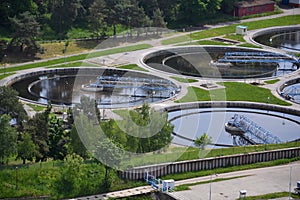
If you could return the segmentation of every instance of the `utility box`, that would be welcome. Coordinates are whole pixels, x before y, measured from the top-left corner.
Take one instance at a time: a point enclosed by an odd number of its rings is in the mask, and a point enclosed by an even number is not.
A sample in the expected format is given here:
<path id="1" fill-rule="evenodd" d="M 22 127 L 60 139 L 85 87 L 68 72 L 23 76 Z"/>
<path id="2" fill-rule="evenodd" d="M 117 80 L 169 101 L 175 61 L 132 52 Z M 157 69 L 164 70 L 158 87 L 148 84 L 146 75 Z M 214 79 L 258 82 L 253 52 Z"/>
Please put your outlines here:
<path id="1" fill-rule="evenodd" d="M 247 26 L 236 26 L 236 34 L 242 35 L 246 35 L 247 33 Z"/>
<path id="2" fill-rule="evenodd" d="M 168 180 L 163 180 L 162 183 L 162 191 L 165 192 L 169 192 L 170 190 L 174 190 L 175 185 L 175 181 L 172 179 Z"/>
<path id="3" fill-rule="evenodd" d="M 300 181 L 297 181 L 297 188 L 300 188 Z"/>

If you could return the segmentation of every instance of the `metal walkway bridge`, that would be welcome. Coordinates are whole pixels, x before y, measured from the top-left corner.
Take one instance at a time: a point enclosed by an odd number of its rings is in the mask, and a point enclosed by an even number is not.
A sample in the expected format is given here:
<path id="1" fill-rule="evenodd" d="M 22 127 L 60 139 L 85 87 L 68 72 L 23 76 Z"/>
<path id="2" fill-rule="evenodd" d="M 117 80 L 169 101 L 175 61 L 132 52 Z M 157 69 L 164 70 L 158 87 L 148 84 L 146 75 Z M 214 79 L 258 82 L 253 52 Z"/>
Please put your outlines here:
<path id="1" fill-rule="evenodd" d="M 234 138 L 233 136 L 234 141 L 234 145 L 238 145 L 259 144 L 273 144 L 282 143 L 282 142 L 278 137 L 271 134 L 271 133 L 260 126 L 246 117 L 242 115 L 235 114 L 234 116 L 233 123 L 235 126 L 242 130 L 242 134 L 238 135 L 238 142 L 235 134 Z"/>
<path id="2" fill-rule="evenodd" d="M 292 97 L 299 96 L 300 96 L 300 87 L 290 86 L 292 87 L 290 87 L 285 90 L 284 89 L 283 95 L 286 95 L 287 94 Z"/>
<path id="3" fill-rule="evenodd" d="M 289 62 L 295 64 L 299 69 L 300 61 L 300 60 L 297 61 L 296 57 L 284 55 L 276 53 L 268 52 L 226 52 L 223 58 L 217 60 L 221 63 L 227 62 L 226 63 L 230 62 L 237 63 L 276 63 Z"/>
<path id="4" fill-rule="evenodd" d="M 90 84 L 91 85 L 88 86 L 97 88 L 101 87 L 106 88 L 139 88 L 147 90 L 158 91 L 174 91 L 174 93 L 178 89 L 175 84 L 174 84 L 169 80 L 160 79 L 140 78 L 113 76 L 99 76 L 95 82 Z"/>

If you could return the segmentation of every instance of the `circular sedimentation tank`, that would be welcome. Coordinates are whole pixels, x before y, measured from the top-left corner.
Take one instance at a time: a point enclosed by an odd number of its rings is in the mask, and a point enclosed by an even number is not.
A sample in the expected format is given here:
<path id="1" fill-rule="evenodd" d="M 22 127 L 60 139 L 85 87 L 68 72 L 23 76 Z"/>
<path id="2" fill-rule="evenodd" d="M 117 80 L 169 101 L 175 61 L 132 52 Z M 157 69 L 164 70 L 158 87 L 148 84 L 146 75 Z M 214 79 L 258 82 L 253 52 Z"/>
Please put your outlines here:
<path id="1" fill-rule="evenodd" d="M 57 69 L 37 71 L 37 72 L 25 74 L 12 79 L 8 84 L 18 91 L 19 95 L 23 100 L 44 104 L 50 103 L 58 105 L 70 105 L 80 103 L 80 97 L 84 95 L 92 98 L 96 100 L 99 106 L 112 108 L 115 107 L 125 107 L 139 105 L 145 102 L 157 102 L 171 97 L 175 95 L 179 92 L 179 88 L 171 81 L 159 77 L 144 73 L 113 69 L 81 68 L 72 68 L 68 69 Z"/>
<path id="2" fill-rule="evenodd" d="M 287 108 L 283 109 L 279 107 L 266 105 L 258 105 L 247 103 L 232 103 L 228 107 L 228 103 L 212 104 L 207 104 L 201 103 L 181 108 L 179 105 L 177 109 L 169 108 L 169 119 L 174 126 L 174 137 L 173 142 L 182 145 L 193 146 L 194 144 L 193 140 L 205 133 L 212 138 L 213 145 L 208 146 L 211 148 L 225 147 L 239 145 L 249 145 L 250 143 L 239 137 L 235 134 L 232 134 L 226 131 L 225 124 L 232 121 L 235 115 L 242 116 L 249 120 L 253 126 L 251 128 L 254 134 L 248 134 L 248 138 L 252 138 L 255 144 L 264 144 L 264 141 L 259 138 L 255 138 L 259 130 L 261 131 L 261 137 L 276 138 L 275 143 L 281 143 L 294 141 L 298 141 L 300 138 L 299 132 L 300 124 L 300 115 L 299 111 L 292 110 Z M 273 139 L 266 142 L 272 143 Z"/>
<path id="3" fill-rule="evenodd" d="M 282 85 L 280 86 L 278 91 L 282 97 L 283 98 L 287 100 L 291 101 L 295 103 L 300 104 L 300 78 L 296 78 L 291 80 L 290 80 L 286 82 Z"/>
<path id="4" fill-rule="evenodd" d="M 144 64 L 151 68 L 169 73 L 198 77 L 220 79 L 233 79 L 256 78 L 269 78 L 284 75 L 296 71 L 299 67 L 299 63 L 297 59 L 287 54 L 276 53 L 268 51 L 249 48 L 245 48 L 218 46 L 191 46 L 189 47 L 180 47 L 165 49 L 153 52 L 145 56 L 143 60 Z"/>
<path id="5" fill-rule="evenodd" d="M 254 33 L 252 37 L 252 40 L 259 44 L 260 44 L 271 47 L 293 52 L 300 53 L 300 26 L 294 26 L 292 27 L 281 27 L 269 29 L 264 29 Z"/>

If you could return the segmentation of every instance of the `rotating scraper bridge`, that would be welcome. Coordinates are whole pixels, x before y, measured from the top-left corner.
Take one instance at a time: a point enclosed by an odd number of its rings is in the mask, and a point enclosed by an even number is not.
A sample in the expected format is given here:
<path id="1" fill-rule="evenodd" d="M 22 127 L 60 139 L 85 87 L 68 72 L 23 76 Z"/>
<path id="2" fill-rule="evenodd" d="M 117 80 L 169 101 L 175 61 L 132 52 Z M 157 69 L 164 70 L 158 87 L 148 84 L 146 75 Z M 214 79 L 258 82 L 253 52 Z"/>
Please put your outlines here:
<path id="1" fill-rule="evenodd" d="M 233 118 L 233 121 L 227 122 L 230 126 L 235 128 L 235 131 L 233 132 L 226 130 L 227 131 L 233 136 L 233 141 L 234 145 L 239 146 L 244 145 L 265 144 L 275 144 L 282 143 L 282 142 L 278 137 L 273 135 L 268 131 L 263 128 L 256 123 L 252 121 L 248 118 L 242 115 L 235 114 Z"/>
<path id="2" fill-rule="evenodd" d="M 97 88 L 102 90 L 109 89 L 141 89 L 145 90 L 150 91 L 149 95 L 159 95 L 159 97 L 167 98 L 172 96 L 179 92 L 181 90 L 176 85 L 169 80 L 160 79 L 146 78 L 129 77 L 111 76 L 99 76 L 96 81 L 88 85 L 84 86 L 86 88 Z M 137 96 L 144 96 L 135 92 L 132 96 L 134 97 Z"/>
<path id="3" fill-rule="evenodd" d="M 289 62 L 293 63 L 299 70 L 300 64 L 300 60 L 298 60 L 294 57 L 293 56 L 283 55 L 277 53 L 269 52 L 227 52 L 223 55 L 225 56 L 217 61 L 220 63 L 276 63 Z"/>

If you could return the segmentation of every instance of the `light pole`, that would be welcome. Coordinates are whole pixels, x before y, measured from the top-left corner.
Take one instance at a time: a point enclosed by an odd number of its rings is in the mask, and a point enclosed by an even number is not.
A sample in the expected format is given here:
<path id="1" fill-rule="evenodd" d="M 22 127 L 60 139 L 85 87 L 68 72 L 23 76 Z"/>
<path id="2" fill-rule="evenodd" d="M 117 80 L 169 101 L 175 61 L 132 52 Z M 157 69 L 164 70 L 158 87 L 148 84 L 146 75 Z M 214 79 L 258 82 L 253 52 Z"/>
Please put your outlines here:
<path id="1" fill-rule="evenodd" d="M 292 166 L 290 166 L 290 170 L 289 179 L 289 198 L 288 199 L 290 200 L 291 198 L 291 180 L 292 170 Z"/>
<path id="2" fill-rule="evenodd" d="M 18 190 L 18 167 L 16 167 L 16 190 Z"/>
<path id="3" fill-rule="evenodd" d="M 5 53 L 3 60 L 4 76 L 6 73 L 6 59 L 7 55 Z"/>
<path id="4" fill-rule="evenodd" d="M 213 199 L 212 198 L 212 179 L 213 175 L 215 175 L 217 178 L 218 174 L 212 174 L 210 176 L 210 185 L 209 196 L 209 200 Z"/>

